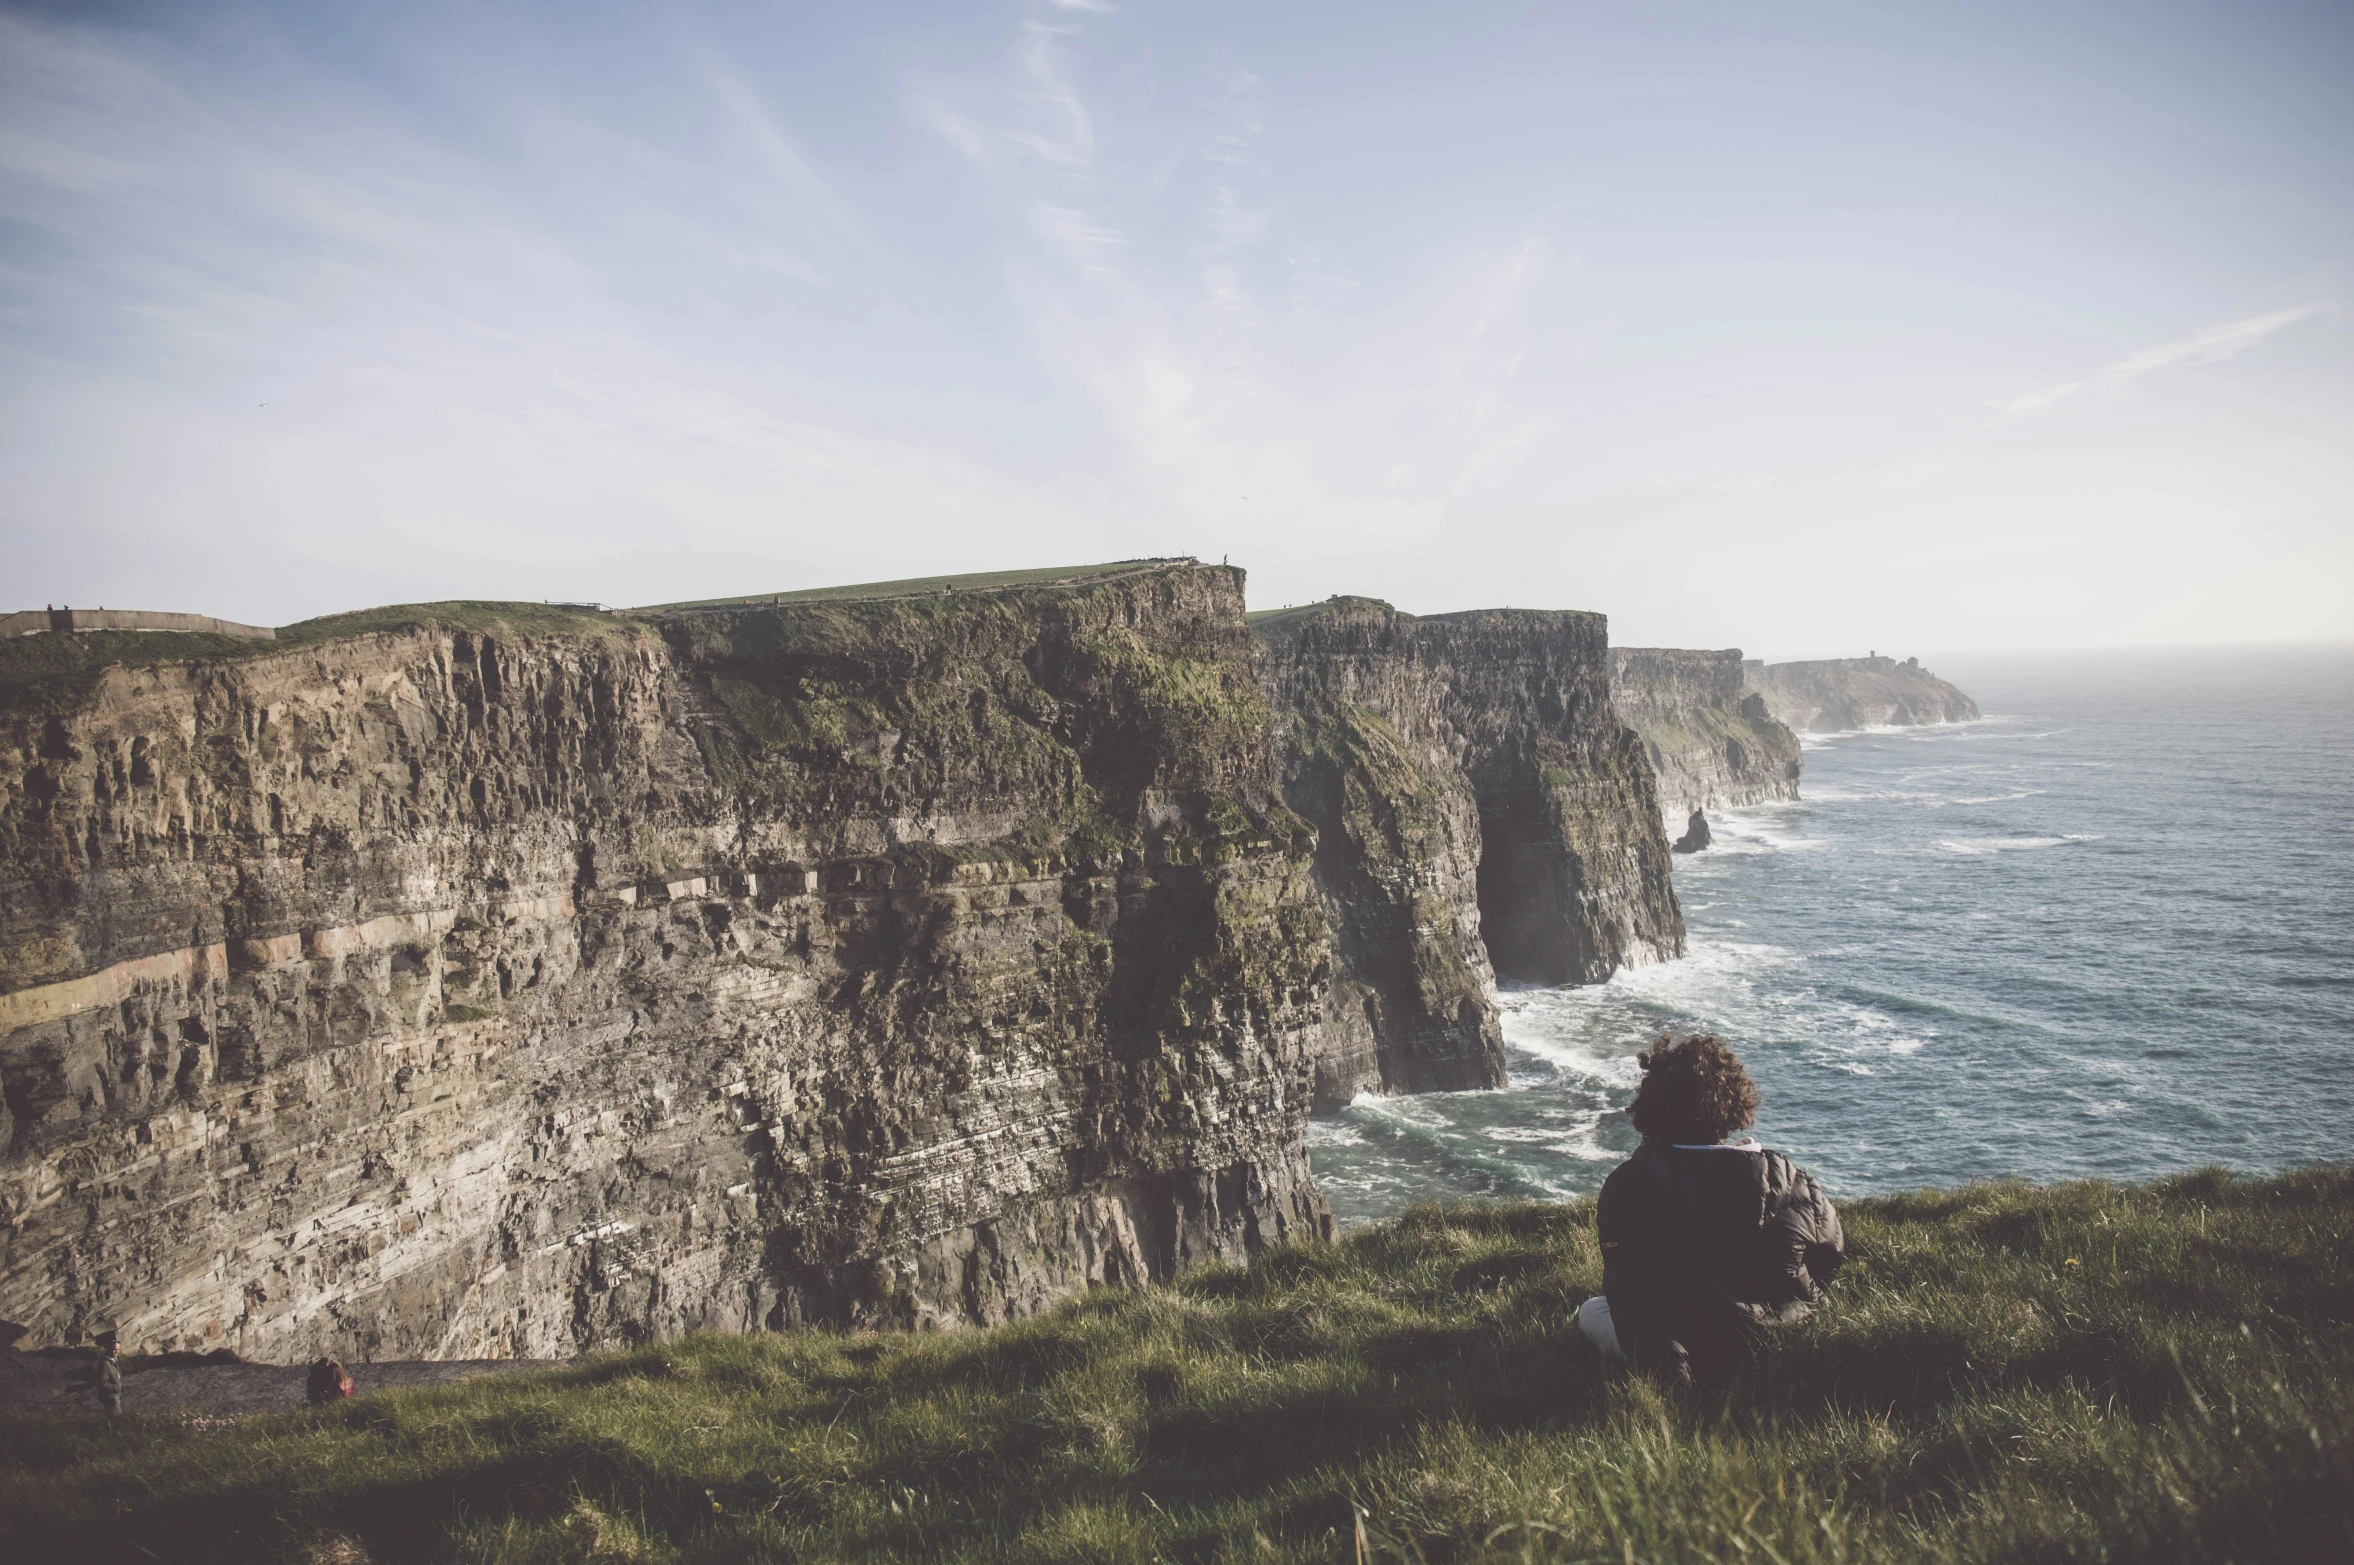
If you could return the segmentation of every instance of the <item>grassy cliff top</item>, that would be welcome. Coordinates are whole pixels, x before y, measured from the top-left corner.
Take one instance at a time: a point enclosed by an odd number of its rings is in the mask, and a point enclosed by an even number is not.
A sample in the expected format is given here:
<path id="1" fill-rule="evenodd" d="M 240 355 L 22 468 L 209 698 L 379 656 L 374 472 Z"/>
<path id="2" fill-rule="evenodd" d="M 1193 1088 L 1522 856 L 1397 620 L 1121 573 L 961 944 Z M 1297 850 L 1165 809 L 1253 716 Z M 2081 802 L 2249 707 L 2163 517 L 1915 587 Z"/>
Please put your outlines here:
<path id="1" fill-rule="evenodd" d="M 1384 600 L 1359 595 L 1339 594 L 1318 602 L 1250 612 L 1245 617 L 1253 632 L 1271 637 L 1292 633 L 1322 615 L 1339 610 L 1360 607 L 1400 613 L 1394 605 Z M 1601 612 L 1588 610 L 1516 608 L 1505 607 L 1462 610 L 1436 614 L 1415 614 L 1411 616 L 1418 623 L 1447 624 L 1518 616 L 1533 620 L 1601 620 Z"/>
<path id="2" fill-rule="evenodd" d="M 1361 607 L 1396 613 L 1395 606 L 1384 600 L 1356 595 L 1340 594 L 1318 602 L 1250 612 L 1245 618 L 1253 632 L 1275 634 L 1295 629 L 1324 614 L 1351 607 Z"/>
<path id="3" fill-rule="evenodd" d="M 1154 570 L 1199 564 L 1192 556 L 1176 557 L 1149 557 L 1093 564 L 926 577 L 694 600 L 649 606 L 633 612 L 648 614 L 696 609 L 838 600 L 899 598 L 949 592 L 976 593 L 1027 587 L 1069 585 Z"/>
<path id="4" fill-rule="evenodd" d="M 2354 1169 L 2246 1181 L 2207 1171 L 2147 1187 L 1987 1185 L 1850 1204 L 1852 1260 L 1827 1309 L 1776 1345 L 1731 1390 L 1675 1395 L 1603 1364 L 1570 1319 L 1600 1277 L 1590 1203 L 1423 1209 L 1339 1243 L 1278 1251 L 1246 1271 L 1208 1267 L 1167 1288 L 1102 1291 L 1038 1320 L 966 1335 L 698 1337 L 566 1368 L 259 1417 L 222 1431 L 136 1418 L 110 1426 L 0 1425 L 0 1558 L 80 1560 L 1707 1561 L 2338 1560 L 2354 1549 Z"/>
<path id="5" fill-rule="evenodd" d="M 275 641 L 258 641 L 216 634 L 163 631 L 89 631 L 0 638 L 0 710 L 64 710 L 78 704 L 103 670 L 115 666 L 140 667 L 195 661 L 242 660 L 372 634 L 401 632 L 428 626 L 498 636 L 602 636 L 643 631 L 655 616 L 682 610 L 803 603 L 848 602 L 1086 584 L 1145 572 L 1197 565 L 1192 557 L 1160 557 L 1083 565 L 911 579 L 611 610 L 539 602 L 459 600 L 381 606 L 316 618 L 277 628 Z"/>
<path id="6" fill-rule="evenodd" d="M 549 604 L 484 600 L 451 601 L 386 606 L 321 617 L 278 628 L 275 641 L 260 641 L 208 633 L 107 630 L 41 634 L 0 639 L 0 710 L 60 710 L 75 707 L 109 666 L 142 667 L 197 661 L 242 661 L 370 634 L 406 631 L 429 625 L 494 635 L 604 635 L 635 632 L 643 623 L 627 614 L 592 611 Z"/>

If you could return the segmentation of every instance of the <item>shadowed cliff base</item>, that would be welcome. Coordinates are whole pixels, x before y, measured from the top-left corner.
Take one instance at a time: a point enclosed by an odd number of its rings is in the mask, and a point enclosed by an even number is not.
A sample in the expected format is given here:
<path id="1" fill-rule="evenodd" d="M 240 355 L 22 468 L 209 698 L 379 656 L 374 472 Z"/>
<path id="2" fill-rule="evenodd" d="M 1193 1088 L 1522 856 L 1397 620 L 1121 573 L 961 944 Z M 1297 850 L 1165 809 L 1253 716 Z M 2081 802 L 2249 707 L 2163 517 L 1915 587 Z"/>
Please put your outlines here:
<path id="1" fill-rule="evenodd" d="M 1848 1204 L 1849 1264 L 1824 1306 L 1723 1391 L 1680 1398 L 1604 1365 L 1571 1318 L 1601 1279 L 1590 1204 L 1422 1208 L 1340 1243 L 1293 1247 L 1156 1288 L 1103 1290 L 1034 1321 L 948 1337 L 813 1334 L 696 1338 L 550 1371 L 252 1418 L 223 1430 L 134 1417 L 111 1427 L 0 1424 L 0 1555 L 98 1562 L 516 1561 L 1350 1561 L 1397 1561 L 1900 1562 L 2342 1560 L 2354 1546 L 2354 1320 L 2354 1174 L 2335 1167 L 2258 1180 L 2202 1172 L 2143 1187 L 1983 1185 Z"/>

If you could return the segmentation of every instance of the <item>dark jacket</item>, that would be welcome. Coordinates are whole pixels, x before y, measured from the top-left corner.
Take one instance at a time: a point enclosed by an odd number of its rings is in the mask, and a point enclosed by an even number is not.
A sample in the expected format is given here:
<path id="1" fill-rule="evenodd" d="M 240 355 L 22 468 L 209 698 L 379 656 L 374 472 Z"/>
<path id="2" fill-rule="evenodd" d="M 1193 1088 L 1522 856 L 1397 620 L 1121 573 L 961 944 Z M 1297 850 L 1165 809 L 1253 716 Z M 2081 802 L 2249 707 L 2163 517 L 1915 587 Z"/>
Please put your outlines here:
<path id="1" fill-rule="evenodd" d="M 310 1366 L 306 1386 L 307 1400 L 315 1406 L 352 1396 L 354 1380 L 340 1363 L 331 1357 L 321 1357 Z"/>
<path id="2" fill-rule="evenodd" d="M 1637 1367 L 1684 1381 L 1717 1381 L 1733 1373 L 1763 1331 L 1803 1320 L 1844 1259 L 1844 1240 L 1836 1210 L 1813 1178 L 1781 1154 L 1752 1146 L 1679 1147 L 1649 1139 L 1606 1180 L 1597 1206 L 1606 1295 L 1619 1344 Z"/>

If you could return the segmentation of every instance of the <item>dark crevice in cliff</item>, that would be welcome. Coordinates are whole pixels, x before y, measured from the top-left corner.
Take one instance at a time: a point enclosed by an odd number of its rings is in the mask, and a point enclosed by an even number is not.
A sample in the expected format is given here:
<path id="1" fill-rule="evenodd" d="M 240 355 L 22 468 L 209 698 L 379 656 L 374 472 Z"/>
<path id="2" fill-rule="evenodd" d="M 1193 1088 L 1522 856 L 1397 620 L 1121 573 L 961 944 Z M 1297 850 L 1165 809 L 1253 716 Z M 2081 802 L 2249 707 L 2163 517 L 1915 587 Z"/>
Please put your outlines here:
<path id="1" fill-rule="evenodd" d="M 1479 812 L 1481 844 L 1476 881 L 1480 921 L 1495 972 L 1500 979 L 1555 985 L 1587 981 L 1596 960 L 1591 939 L 1575 925 L 1572 909 L 1579 866 L 1564 862 L 1548 840 L 1543 821 L 1544 800 L 1532 794 L 1483 796 Z"/>

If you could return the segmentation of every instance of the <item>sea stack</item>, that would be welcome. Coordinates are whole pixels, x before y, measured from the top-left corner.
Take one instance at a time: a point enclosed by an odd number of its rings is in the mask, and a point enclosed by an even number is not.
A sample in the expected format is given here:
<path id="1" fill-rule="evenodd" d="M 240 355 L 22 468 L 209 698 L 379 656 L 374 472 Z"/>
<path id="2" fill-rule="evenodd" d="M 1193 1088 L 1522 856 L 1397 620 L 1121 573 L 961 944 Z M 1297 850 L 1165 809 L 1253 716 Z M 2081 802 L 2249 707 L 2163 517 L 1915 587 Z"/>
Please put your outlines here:
<path id="1" fill-rule="evenodd" d="M 1712 837 L 1708 823 L 1703 811 L 1695 807 L 1691 812 L 1685 831 L 1672 845 L 1674 853 L 1687 854 L 1698 852 L 1711 846 Z"/>

